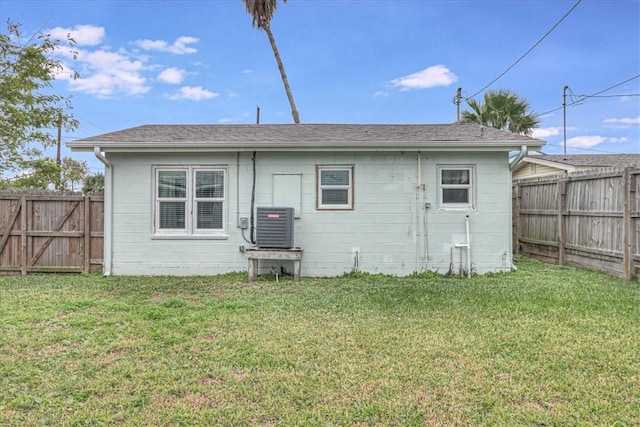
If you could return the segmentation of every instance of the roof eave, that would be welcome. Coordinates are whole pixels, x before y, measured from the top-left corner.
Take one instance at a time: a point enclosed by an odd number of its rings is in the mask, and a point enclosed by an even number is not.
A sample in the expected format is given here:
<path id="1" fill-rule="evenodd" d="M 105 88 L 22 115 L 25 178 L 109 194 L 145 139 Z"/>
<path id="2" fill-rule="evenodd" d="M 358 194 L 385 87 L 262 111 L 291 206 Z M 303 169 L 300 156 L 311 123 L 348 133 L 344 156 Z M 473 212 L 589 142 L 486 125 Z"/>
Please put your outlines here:
<path id="1" fill-rule="evenodd" d="M 510 151 L 519 150 L 524 144 L 532 148 L 541 148 L 545 142 L 533 139 L 525 142 L 518 141 L 435 141 L 406 143 L 405 142 L 363 143 L 353 142 L 347 143 L 339 141 L 331 142 L 268 142 L 264 143 L 246 142 L 178 142 L 129 142 L 93 141 L 71 142 L 66 145 L 73 151 L 93 151 L 95 146 L 106 152 L 174 152 L 178 150 L 182 152 L 223 152 L 256 151 L 334 151 L 338 148 L 342 151 L 458 151 L 462 149 L 473 151 Z"/>
<path id="2" fill-rule="evenodd" d="M 566 163 L 559 162 L 542 158 L 540 158 L 544 156 L 526 156 L 523 158 L 523 162 L 531 163 L 567 171 L 572 171 L 576 169 L 576 165 L 573 165 Z"/>

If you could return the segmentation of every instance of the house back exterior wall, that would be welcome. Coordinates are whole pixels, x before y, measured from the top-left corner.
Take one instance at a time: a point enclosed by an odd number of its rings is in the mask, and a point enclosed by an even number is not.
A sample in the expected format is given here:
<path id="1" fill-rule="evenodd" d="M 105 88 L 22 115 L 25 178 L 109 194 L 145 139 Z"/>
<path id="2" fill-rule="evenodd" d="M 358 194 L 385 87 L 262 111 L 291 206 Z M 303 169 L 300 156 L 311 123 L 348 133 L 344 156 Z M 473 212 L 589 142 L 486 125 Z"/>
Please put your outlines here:
<path id="1" fill-rule="evenodd" d="M 302 276 L 335 276 L 358 269 L 366 272 L 402 275 L 431 270 L 446 273 L 453 267 L 453 274 L 467 268 L 466 250 L 455 246 L 466 243 L 465 219 L 468 214 L 471 240 L 471 263 L 474 274 L 511 270 L 511 179 L 506 152 L 423 153 L 420 157 L 421 178 L 418 177 L 418 154 L 410 152 L 318 152 L 312 153 L 258 152 L 256 158 L 256 181 L 255 206 L 273 206 L 274 174 L 300 174 L 300 208 L 295 221 L 295 245 L 303 247 Z M 119 275 L 204 275 L 247 270 L 247 259 L 238 248 L 248 245 L 237 226 L 239 217 L 250 217 L 252 177 L 252 152 L 242 152 L 238 162 L 237 153 L 132 154 L 110 153 L 109 159 L 117 173 L 114 174 L 112 273 Z M 223 166 L 227 169 L 225 223 L 227 235 L 225 239 L 160 237 L 153 234 L 154 166 L 197 166 Z M 316 169 L 317 165 L 353 166 L 354 209 L 350 210 L 317 210 Z M 438 166 L 453 166 L 473 167 L 474 210 L 444 210 L 440 205 L 438 186 Z M 261 260 L 261 272 L 279 271 L 280 265 Z M 289 272 L 292 266 L 281 264 Z"/>

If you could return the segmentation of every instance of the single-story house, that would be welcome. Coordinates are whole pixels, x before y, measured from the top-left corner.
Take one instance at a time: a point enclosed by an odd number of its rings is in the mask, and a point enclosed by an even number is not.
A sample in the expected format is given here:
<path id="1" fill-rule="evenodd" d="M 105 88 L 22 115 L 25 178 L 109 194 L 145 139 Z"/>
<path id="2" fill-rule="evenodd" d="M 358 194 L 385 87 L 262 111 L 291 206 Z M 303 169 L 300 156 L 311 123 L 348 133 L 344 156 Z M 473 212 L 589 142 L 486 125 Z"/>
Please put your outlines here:
<path id="1" fill-rule="evenodd" d="M 519 179 L 568 173 L 586 170 L 616 167 L 623 167 L 640 164 L 640 154 L 596 154 L 574 155 L 550 155 L 529 153 L 529 155 L 524 156 L 519 160 L 517 164 L 512 164 L 512 173 L 513 179 Z"/>
<path id="2" fill-rule="evenodd" d="M 508 152 L 542 148 L 544 141 L 474 124 L 397 125 L 379 124 L 263 124 L 255 125 L 144 125 L 67 143 L 73 151 L 92 151 L 105 164 L 105 200 L 104 273 L 118 275 L 207 275 L 248 269 L 246 250 L 254 249 L 255 212 L 261 208 L 284 207 L 293 208 L 293 246 L 302 251 L 301 276 L 334 276 L 353 271 L 402 275 L 428 271 L 459 274 L 496 272 L 512 270 L 511 177 Z M 281 273 L 288 263 L 266 260 L 260 263 L 259 271 Z"/>

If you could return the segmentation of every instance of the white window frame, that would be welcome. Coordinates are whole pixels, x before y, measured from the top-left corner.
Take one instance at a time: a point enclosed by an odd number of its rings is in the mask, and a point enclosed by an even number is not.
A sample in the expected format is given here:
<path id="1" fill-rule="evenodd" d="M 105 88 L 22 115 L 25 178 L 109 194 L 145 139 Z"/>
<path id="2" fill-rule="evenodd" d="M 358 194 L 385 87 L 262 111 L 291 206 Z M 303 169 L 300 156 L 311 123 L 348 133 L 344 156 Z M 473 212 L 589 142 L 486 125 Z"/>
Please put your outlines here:
<path id="1" fill-rule="evenodd" d="M 316 206 L 318 210 L 353 210 L 354 202 L 354 165 L 316 165 L 316 172 L 317 192 L 316 196 L 317 202 Z M 321 178 L 322 171 L 348 171 L 349 175 L 349 181 L 348 185 L 322 185 Z M 347 204 L 322 204 L 322 194 L 325 189 L 328 190 L 348 190 L 347 198 L 348 202 Z"/>
<path id="2" fill-rule="evenodd" d="M 228 175 L 226 166 L 153 166 L 153 193 L 154 197 L 153 220 L 153 235 L 159 237 L 182 237 L 226 238 L 226 232 L 228 201 Z M 196 197 L 196 173 L 201 171 L 206 171 L 223 172 L 223 198 L 200 198 Z M 168 171 L 170 172 L 177 171 L 186 173 L 186 193 L 184 198 L 160 198 L 158 193 L 159 173 Z M 185 227 L 178 229 L 160 229 L 160 202 L 173 202 L 171 201 L 185 202 Z M 214 229 L 197 228 L 197 204 L 200 202 L 222 202 L 222 227 Z"/>
<path id="3" fill-rule="evenodd" d="M 437 167 L 438 179 L 438 187 L 439 205 L 440 209 L 465 210 L 470 210 L 474 209 L 475 185 L 475 167 L 472 165 L 440 165 Z M 443 171 L 448 171 L 451 170 L 457 171 L 464 170 L 469 172 L 469 184 L 445 184 L 442 179 Z M 444 200 L 444 191 L 448 189 L 466 189 L 468 192 L 468 202 L 462 203 L 446 203 Z"/>

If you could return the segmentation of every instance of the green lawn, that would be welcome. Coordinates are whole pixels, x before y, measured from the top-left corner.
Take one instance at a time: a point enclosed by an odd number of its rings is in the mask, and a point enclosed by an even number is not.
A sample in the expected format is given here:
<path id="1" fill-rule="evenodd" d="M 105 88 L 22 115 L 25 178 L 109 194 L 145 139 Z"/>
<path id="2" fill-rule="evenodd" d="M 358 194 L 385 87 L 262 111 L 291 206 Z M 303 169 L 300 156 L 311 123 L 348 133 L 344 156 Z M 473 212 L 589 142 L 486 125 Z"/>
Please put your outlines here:
<path id="1" fill-rule="evenodd" d="M 461 279 L 426 275 L 403 278 L 364 274 L 324 279 L 304 279 L 298 283 L 264 277 L 250 285 L 242 273 L 211 277 L 118 277 L 50 275 L 0 278 L 0 426 L 84 425 L 229 425 L 299 426 L 442 425 L 640 426 L 640 284 L 598 274 L 521 259 L 516 273 Z"/>

